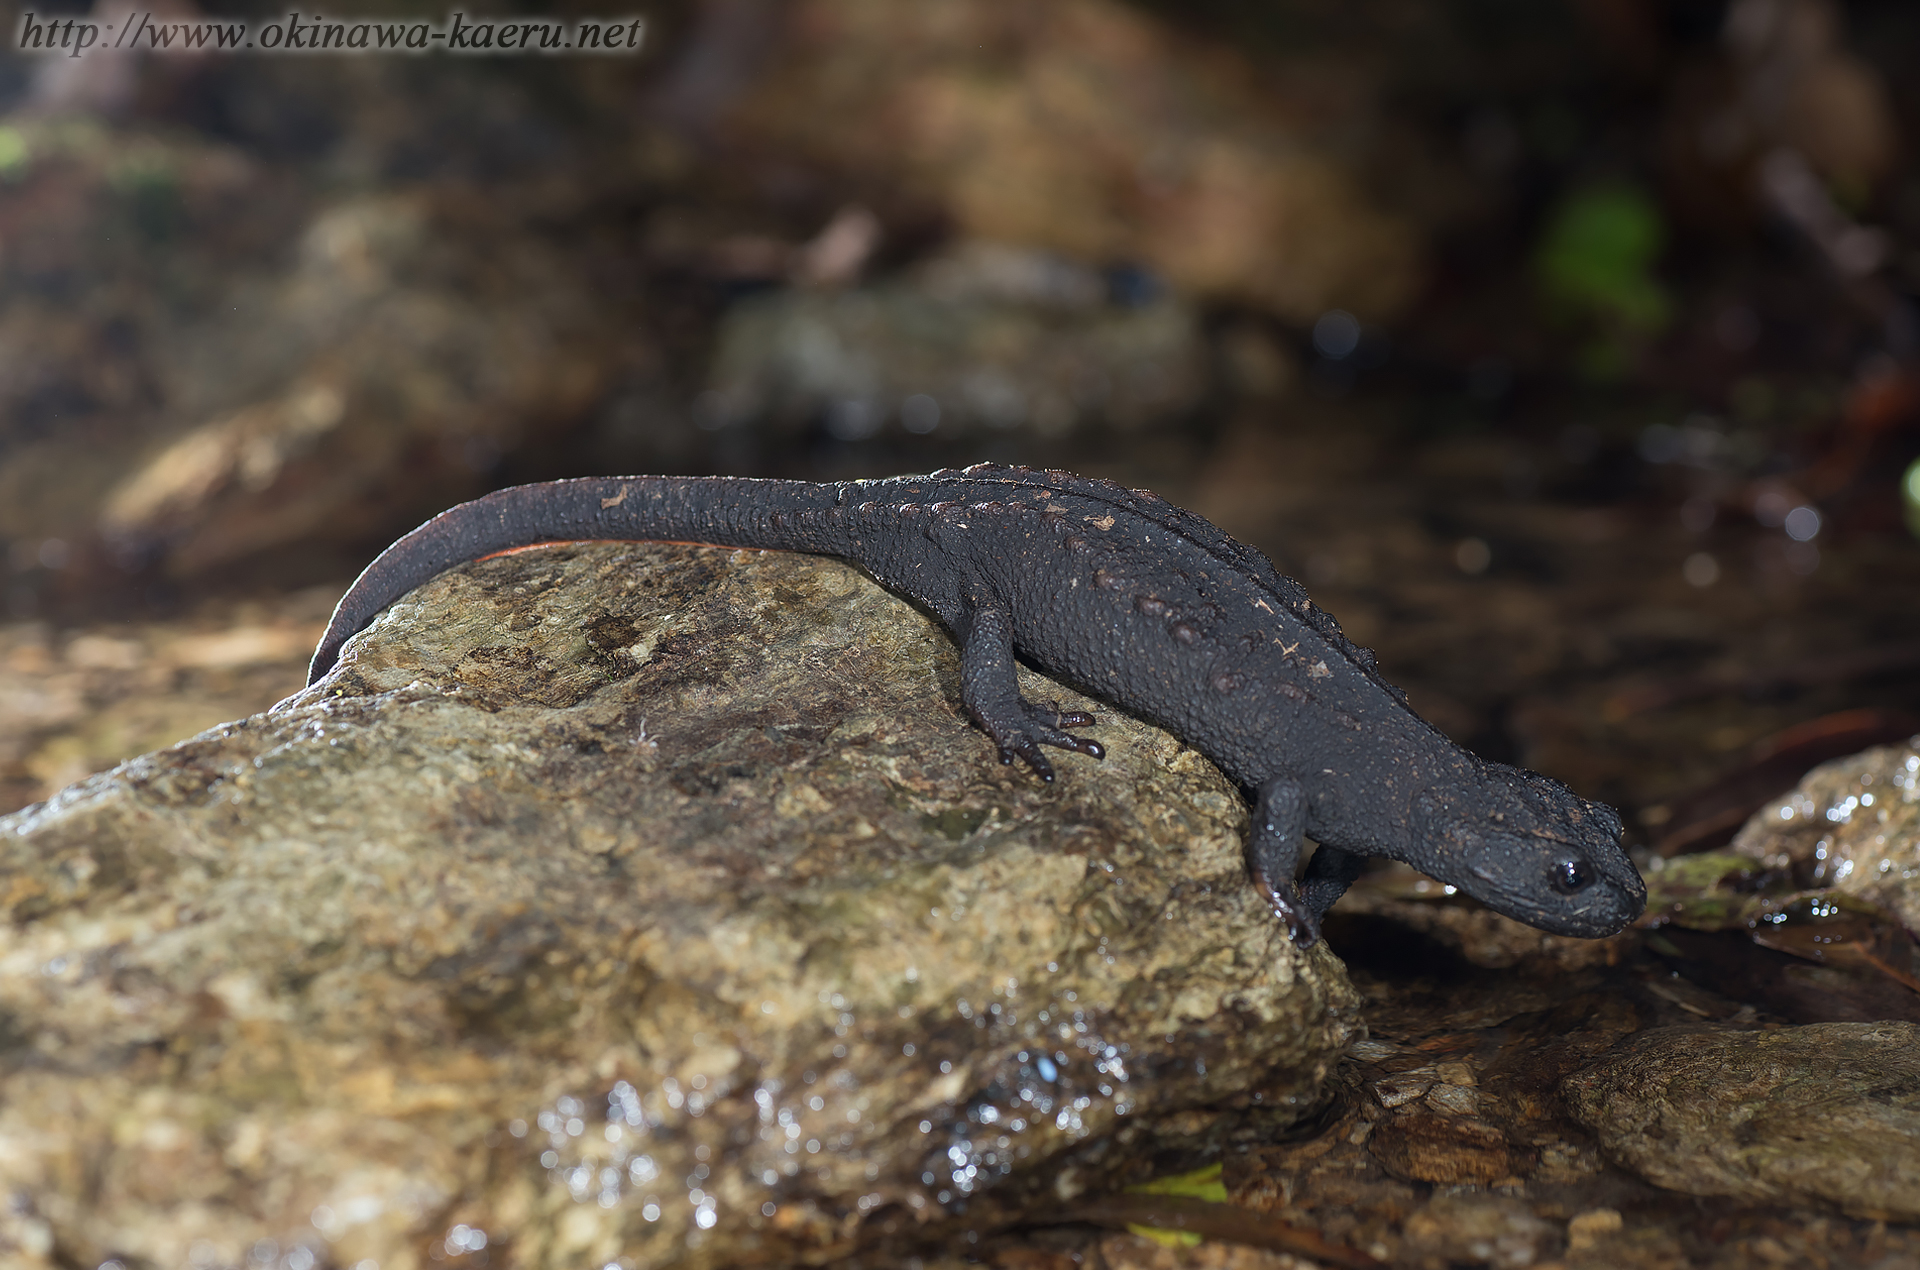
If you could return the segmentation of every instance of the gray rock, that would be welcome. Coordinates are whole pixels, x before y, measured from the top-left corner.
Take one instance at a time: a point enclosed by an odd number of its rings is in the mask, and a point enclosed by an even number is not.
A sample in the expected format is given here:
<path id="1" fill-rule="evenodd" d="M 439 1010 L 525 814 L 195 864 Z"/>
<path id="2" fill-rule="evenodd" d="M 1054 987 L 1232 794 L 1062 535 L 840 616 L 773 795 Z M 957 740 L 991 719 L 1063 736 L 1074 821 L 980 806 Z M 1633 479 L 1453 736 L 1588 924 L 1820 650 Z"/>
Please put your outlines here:
<path id="1" fill-rule="evenodd" d="M 1574 1116 L 1594 1132 L 1607 1156 L 1656 1185 L 1690 1194 L 1732 1196 L 1745 1202 L 1828 1207 L 1858 1217 L 1904 1222 L 1920 1219 L 1920 1027 L 1905 1022 L 1819 1024 L 1754 1032 L 1702 1032 L 1665 1028 L 1639 1035 L 1619 1053 L 1566 1079 L 1562 1091 Z"/>
<path id="2" fill-rule="evenodd" d="M 1068 758 L 1052 788 L 1002 765 L 957 708 L 955 649 L 928 619 L 834 561 L 680 546 L 591 544 L 520 553 L 456 570 L 406 598 L 355 640 L 334 675 L 278 708 L 120 766 L 0 822 L 0 1189 L 0 1247 L 19 1265 L 239 1265 L 257 1246 L 400 1270 L 484 1249 L 516 1266 L 782 1264 L 957 1237 L 1141 1174 L 1148 1151 L 1203 1142 L 1224 1106 L 1286 1123 L 1304 1113 L 1353 1030 L 1356 998 L 1330 952 L 1295 950 L 1244 881 L 1242 801 L 1213 767 L 1162 733 L 1103 709 L 1104 763 Z M 1069 695 L 1029 676 L 1030 695 Z"/>
<path id="3" fill-rule="evenodd" d="M 1732 850 L 1779 866 L 1790 862 L 1810 865 L 1812 882 L 1877 903 L 1897 915 L 1909 929 L 1920 930 L 1920 736 L 1900 745 L 1878 747 L 1813 768 L 1795 790 L 1760 810 L 1743 826 L 1732 845 Z"/>
<path id="4" fill-rule="evenodd" d="M 1194 314 L 1171 297 L 1136 306 L 1106 303 L 1100 276 L 1041 253 L 978 244 L 931 262 L 914 277 L 847 291 L 786 290 L 740 301 L 723 317 L 709 394 L 701 402 L 706 426 L 757 425 L 789 428 L 820 419 L 843 440 L 862 440 L 886 428 L 953 436 L 1013 430 L 1056 436 L 1088 423 L 1131 431 L 1179 419 L 1197 405 L 1206 387 L 1207 353 Z"/>

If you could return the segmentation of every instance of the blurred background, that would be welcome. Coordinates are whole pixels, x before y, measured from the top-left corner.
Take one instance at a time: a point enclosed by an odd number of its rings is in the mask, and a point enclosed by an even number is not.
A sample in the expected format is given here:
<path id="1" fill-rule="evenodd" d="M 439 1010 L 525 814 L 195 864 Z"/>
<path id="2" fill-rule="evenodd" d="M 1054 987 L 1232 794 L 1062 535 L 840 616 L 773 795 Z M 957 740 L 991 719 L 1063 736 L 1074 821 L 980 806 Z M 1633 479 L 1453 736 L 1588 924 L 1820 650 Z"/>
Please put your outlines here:
<path id="1" fill-rule="evenodd" d="M 21 7 L 0 4 L 9 41 L 0 79 L 0 811 L 293 692 L 327 611 L 357 570 L 393 537 L 453 502 L 517 481 L 628 471 L 847 479 L 989 460 L 1059 466 L 1156 490 L 1259 546 L 1312 589 L 1436 724 L 1484 755 L 1537 767 L 1626 809 L 1635 839 L 1670 853 L 1714 844 L 1812 762 L 1920 729 L 1920 173 L 1920 8 L 1905 0 L 1288 0 L 1261 5 L 1120 0 L 661 0 L 638 55 L 608 58 L 23 56 L 11 49 Z M 278 13 L 258 5 L 151 0 L 155 18 Z M 335 14 L 446 16 L 404 0 Z M 613 10 L 560 3 L 511 10 L 573 17 Z"/>

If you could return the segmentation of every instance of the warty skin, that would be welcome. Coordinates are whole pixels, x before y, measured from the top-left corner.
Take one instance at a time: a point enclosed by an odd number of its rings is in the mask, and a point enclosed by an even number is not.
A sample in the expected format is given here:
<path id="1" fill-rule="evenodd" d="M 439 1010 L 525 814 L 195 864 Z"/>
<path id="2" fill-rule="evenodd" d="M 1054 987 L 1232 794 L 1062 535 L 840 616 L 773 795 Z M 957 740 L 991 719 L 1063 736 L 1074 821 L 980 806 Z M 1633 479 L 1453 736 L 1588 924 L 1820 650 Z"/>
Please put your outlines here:
<path id="1" fill-rule="evenodd" d="M 1101 746 L 1071 731 L 1095 722 L 1091 714 L 1024 700 L 1017 689 L 1016 657 L 1169 731 L 1222 767 L 1254 802 L 1248 857 L 1253 880 L 1302 946 L 1317 941 L 1320 919 L 1375 854 L 1402 861 L 1507 915 L 1555 934 L 1602 938 L 1624 928 L 1644 910 L 1645 885 L 1621 846 L 1618 814 L 1541 775 L 1474 757 L 1424 721 L 1297 583 L 1210 523 L 1147 493 L 1061 472 L 981 465 L 920 476 L 823 484 L 719 477 L 611 477 L 549 482 L 499 491 L 444 512 L 383 551 L 343 597 L 311 663 L 309 684 L 326 675 L 346 641 L 400 596 L 452 566 L 505 550 L 562 540 L 658 540 L 795 551 L 844 558 L 937 616 L 960 644 L 962 702 L 1009 763 L 1018 757 L 1046 781 L 1054 777 L 1044 746 L 1100 757 Z M 1305 837 L 1319 843 L 1303 878 L 1295 879 Z"/>

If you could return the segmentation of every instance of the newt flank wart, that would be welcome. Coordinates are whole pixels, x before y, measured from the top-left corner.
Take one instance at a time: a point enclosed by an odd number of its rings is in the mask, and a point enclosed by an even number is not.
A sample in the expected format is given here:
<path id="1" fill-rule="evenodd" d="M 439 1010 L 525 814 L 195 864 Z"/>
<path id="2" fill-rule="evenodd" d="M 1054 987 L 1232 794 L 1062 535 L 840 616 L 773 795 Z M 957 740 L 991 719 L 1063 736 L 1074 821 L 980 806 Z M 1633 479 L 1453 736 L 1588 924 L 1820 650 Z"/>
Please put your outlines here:
<path id="1" fill-rule="evenodd" d="M 1152 494 L 1056 471 L 985 465 L 921 476 L 822 484 L 718 477 L 587 478 L 509 488 L 448 510 L 394 543 L 363 572 L 340 602 L 310 664 L 310 685 L 332 669 L 346 641 L 405 593 L 453 566 L 511 548 L 571 540 L 673 540 L 828 555 L 848 560 L 937 615 L 960 645 L 962 703 L 1001 752 L 1052 780 L 1046 746 L 1100 758 L 1101 746 L 1072 732 L 1095 718 L 1026 701 L 1017 690 L 1016 657 L 1172 732 L 1235 779 L 1254 801 L 1248 857 L 1253 880 L 1302 946 L 1317 940 L 1320 918 L 1375 854 L 1404 862 L 1507 915 L 1553 933 L 1598 938 L 1625 928 L 1645 907 L 1645 885 L 1620 845 L 1619 815 L 1544 776 L 1470 755 L 1420 718 L 1324 611 L 1257 551 Z M 1321 845 L 1296 883 L 1304 837 Z"/>

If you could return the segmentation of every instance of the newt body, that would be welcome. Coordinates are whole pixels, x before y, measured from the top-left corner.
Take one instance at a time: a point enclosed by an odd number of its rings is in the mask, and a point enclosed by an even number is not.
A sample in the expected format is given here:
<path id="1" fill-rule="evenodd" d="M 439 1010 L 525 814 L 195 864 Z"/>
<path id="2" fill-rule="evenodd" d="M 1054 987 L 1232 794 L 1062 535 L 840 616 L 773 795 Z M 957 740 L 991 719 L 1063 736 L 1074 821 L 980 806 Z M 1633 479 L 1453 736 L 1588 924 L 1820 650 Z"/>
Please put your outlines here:
<path id="1" fill-rule="evenodd" d="M 983 465 L 923 476 L 823 484 L 716 477 L 587 478 L 509 488 L 449 510 L 397 541 L 367 568 L 341 601 L 311 663 L 309 684 L 331 670 L 345 641 L 408 591 L 453 566 L 514 547 L 571 540 L 675 540 L 843 557 L 938 616 L 960 644 L 962 702 L 1009 763 L 1017 757 L 1051 781 L 1044 745 L 1100 757 L 1100 745 L 1070 732 L 1094 718 L 1023 700 L 1016 685 L 1015 656 L 1170 731 L 1219 765 L 1255 802 L 1248 856 L 1253 878 L 1300 944 L 1316 941 L 1320 918 L 1373 854 L 1402 861 L 1508 915 L 1554 933 L 1598 938 L 1624 928 L 1645 906 L 1644 884 L 1622 849 L 1618 814 L 1541 775 L 1477 758 L 1425 723 L 1297 583 L 1210 523 L 1147 493 L 1060 472 Z M 1304 836 L 1320 843 L 1301 882 L 1294 881 Z"/>

